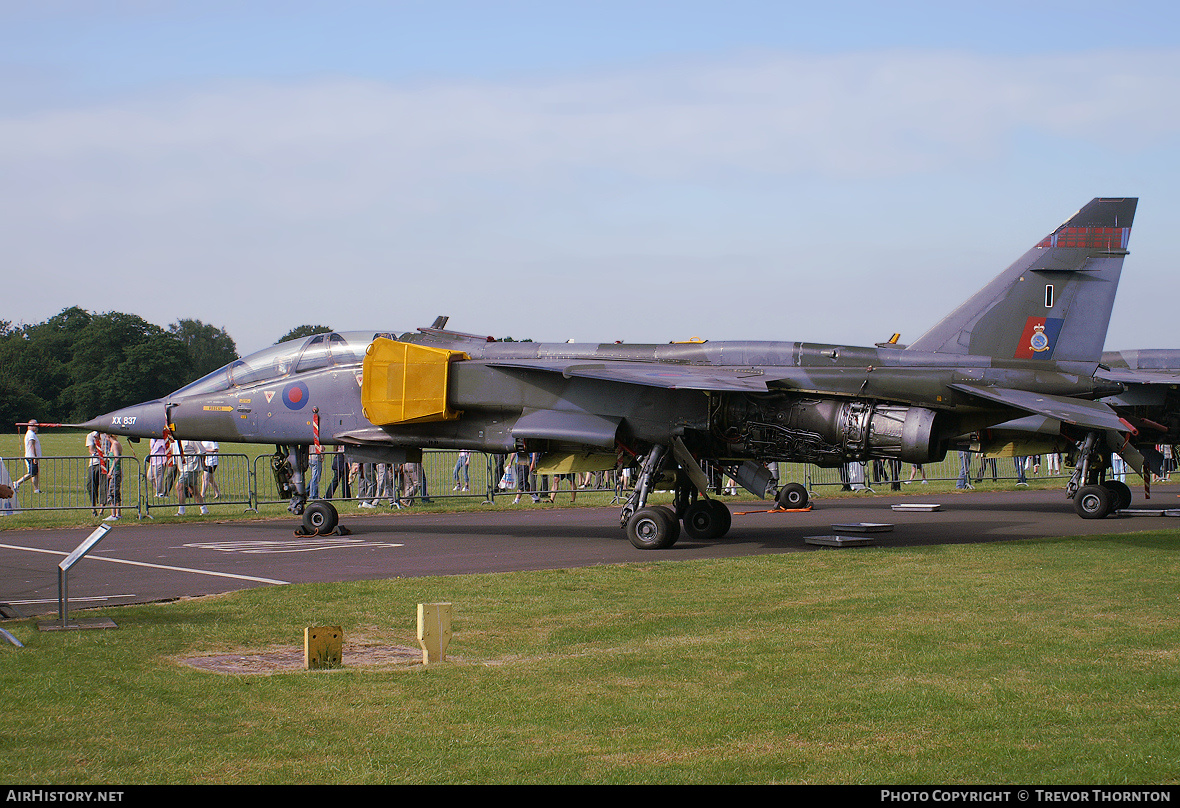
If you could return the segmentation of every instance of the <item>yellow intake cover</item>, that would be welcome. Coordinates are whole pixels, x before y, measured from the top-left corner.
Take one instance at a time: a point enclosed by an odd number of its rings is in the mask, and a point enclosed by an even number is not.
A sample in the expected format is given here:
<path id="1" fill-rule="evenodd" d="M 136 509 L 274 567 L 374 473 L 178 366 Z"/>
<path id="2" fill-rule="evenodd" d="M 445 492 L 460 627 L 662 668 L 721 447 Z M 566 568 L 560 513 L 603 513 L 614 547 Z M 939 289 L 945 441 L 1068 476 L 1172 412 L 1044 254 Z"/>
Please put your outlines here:
<path id="1" fill-rule="evenodd" d="M 378 338 L 367 347 L 363 363 L 361 398 L 363 415 L 376 426 L 449 420 L 458 419 L 459 413 L 448 408 L 447 399 L 449 368 L 451 362 L 470 358 L 467 353 Z"/>

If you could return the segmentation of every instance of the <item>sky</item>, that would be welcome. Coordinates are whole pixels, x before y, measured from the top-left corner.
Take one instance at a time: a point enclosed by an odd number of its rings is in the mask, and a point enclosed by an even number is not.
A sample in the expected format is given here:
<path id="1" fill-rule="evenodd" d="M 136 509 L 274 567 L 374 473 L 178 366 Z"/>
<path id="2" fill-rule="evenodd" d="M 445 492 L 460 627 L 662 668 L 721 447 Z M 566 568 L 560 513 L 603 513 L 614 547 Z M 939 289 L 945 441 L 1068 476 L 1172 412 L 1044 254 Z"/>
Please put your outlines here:
<path id="1" fill-rule="evenodd" d="M 307 2 L 0 0 L 0 320 L 35 324 L 75 304 L 94 312 L 129 311 L 162 326 L 187 317 L 227 329 L 243 355 L 265 347 L 299 324 L 323 324 L 339 330 L 408 331 L 448 314 L 453 330 L 542 341 L 661 342 L 691 338 L 795 340 L 868 346 L 901 331 L 903 344 L 915 339 L 1095 196 L 1137 196 L 1140 200 L 1106 348 L 1180 347 L 1173 316 L 1180 242 L 1170 239 L 1180 217 L 1180 4 L 1169 2 L 854 2 L 602 0 L 414 0 Z"/>

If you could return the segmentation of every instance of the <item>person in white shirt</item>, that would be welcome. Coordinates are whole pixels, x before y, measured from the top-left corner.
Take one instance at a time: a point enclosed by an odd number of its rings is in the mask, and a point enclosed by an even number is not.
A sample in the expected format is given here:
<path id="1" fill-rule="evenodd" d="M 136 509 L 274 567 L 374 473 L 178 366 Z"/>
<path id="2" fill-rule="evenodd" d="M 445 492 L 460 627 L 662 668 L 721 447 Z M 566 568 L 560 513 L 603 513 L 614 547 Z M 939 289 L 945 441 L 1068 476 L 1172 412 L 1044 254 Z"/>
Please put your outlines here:
<path id="1" fill-rule="evenodd" d="M 30 418 L 24 440 L 25 451 L 24 455 L 27 467 L 27 473 L 13 483 L 12 487 L 14 491 L 18 490 L 21 484 L 31 478 L 34 485 L 34 493 L 41 493 L 39 486 L 39 461 L 42 455 L 39 439 L 37 435 L 38 421 Z"/>
<path id="2" fill-rule="evenodd" d="M 92 514 L 96 516 L 100 515 L 97 507 L 105 492 L 105 486 L 103 485 L 105 460 L 102 458 L 100 433 L 93 431 L 86 436 L 85 443 L 89 458 L 87 482 L 87 488 L 92 508 Z"/>
<path id="3" fill-rule="evenodd" d="M 218 466 L 218 460 L 219 444 L 214 441 L 202 441 L 201 446 L 204 454 L 203 465 L 202 497 L 207 496 L 207 492 L 212 489 L 214 499 L 220 499 L 220 489 L 215 477 Z"/>
<path id="4" fill-rule="evenodd" d="M 180 475 L 177 488 L 179 506 L 177 515 L 185 515 L 185 506 L 186 496 L 190 494 L 200 506 L 202 515 L 208 515 L 201 488 L 203 469 L 203 451 L 200 443 L 193 441 L 177 441 L 174 445 L 180 470 Z"/>

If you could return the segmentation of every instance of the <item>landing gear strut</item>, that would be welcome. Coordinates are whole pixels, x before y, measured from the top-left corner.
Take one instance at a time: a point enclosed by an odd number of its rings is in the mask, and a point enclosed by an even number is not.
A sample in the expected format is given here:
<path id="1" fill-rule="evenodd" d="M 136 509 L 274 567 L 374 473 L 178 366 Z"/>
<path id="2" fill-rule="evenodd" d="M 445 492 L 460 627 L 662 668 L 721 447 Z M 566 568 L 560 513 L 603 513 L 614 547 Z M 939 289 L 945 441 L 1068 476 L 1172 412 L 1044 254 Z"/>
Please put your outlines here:
<path id="1" fill-rule="evenodd" d="M 1072 497 L 1076 513 L 1083 519 L 1101 519 L 1113 512 L 1130 506 L 1132 497 L 1130 488 L 1120 481 L 1105 479 L 1106 470 L 1111 467 L 1111 452 L 1105 447 L 1101 435 L 1096 432 L 1089 432 L 1080 448 L 1077 466 L 1067 485 L 1067 495 Z"/>
<path id="2" fill-rule="evenodd" d="M 647 506 L 647 499 L 669 456 L 668 447 L 655 446 L 644 459 L 635 488 L 622 510 L 621 521 L 633 546 L 639 549 L 664 549 L 673 545 L 679 537 L 682 519 L 684 531 L 691 537 L 698 540 L 722 538 L 731 527 L 731 513 L 721 501 L 709 499 L 699 481 L 708 482 L 683 445 L 673 445 L 675 460 L 678 464 L 674 489 L 674 510 L 666 506 Z M 705 498 L 698 499 L 698 490 Z"/>
<path id="3" fill-rule="evenodd" d="M 647 500 L 653 484 L 662 470 L 668 449 L 663 446 L 654 446 L 643 461 L 635 488 L 621 512 L 621 523 L 627 533 L 629 541 L 638 549 L 662 549 L 672 546 L 679 537 L 680 525 L 674 512 L 663 506 L 647 507 Z"/>
<path id="4" fill-rule="evenodd" d="M 276 445 L 276 451 L 271 460 L 272 469 L 280 496 L 291 499 L 287 510 L 294 515 L 303 515 L 307 499 L 307 495 L 303 480 L 303 474 L 308 466 L 308 447 L 297 445 Z"/>

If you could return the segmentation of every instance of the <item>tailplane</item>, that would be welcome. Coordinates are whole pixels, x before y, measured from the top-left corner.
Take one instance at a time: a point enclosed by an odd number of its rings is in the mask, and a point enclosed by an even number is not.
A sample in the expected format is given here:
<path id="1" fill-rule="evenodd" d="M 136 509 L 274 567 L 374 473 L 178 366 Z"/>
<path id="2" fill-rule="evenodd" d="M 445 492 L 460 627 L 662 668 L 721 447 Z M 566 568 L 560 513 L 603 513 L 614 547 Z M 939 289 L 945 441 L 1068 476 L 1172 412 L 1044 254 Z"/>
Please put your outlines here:
<path id="1" fill-rule="evenodd" d="M 989 356 L 998 359 L 1018 359 L 1098 362 L 1101 356 L 1137 203 L 1137 198 L 1095 198 L 982 289 L 909 346 L 908 350 Z"/>

